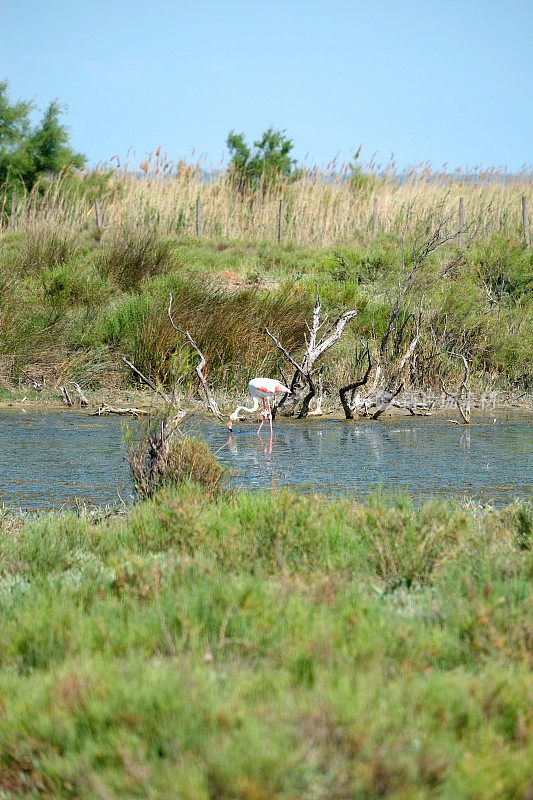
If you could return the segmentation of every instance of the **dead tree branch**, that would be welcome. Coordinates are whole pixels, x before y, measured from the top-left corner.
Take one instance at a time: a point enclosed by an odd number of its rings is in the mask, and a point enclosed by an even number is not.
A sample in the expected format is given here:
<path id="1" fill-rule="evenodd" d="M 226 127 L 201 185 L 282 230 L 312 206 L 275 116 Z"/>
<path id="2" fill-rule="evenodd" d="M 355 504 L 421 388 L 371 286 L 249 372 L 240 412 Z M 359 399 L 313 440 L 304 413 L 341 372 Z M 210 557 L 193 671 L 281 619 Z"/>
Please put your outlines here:
<path id="1" fill-rule="evenodd" d="M 377 420 L 382 413 L 383 413 L 392 405 L 395 398 L 402 390 L 404 386 L 403 381 L 395 390 L 394 392 L 384 391 L 377 396 L 374 404 L 378 407 L 371 419 Z"/>
<path id="2" fill-rule="evenodd" d="M 354 419 L 354 401 L 356 400 L 356 407 L 358 407 L 360 402 L 360 398 L 355 396 L 356 390 L 360 387 L 366 385 L 372 368 L 372 363 L 368 341 L 366 344 L 365 356 L 368 361 L 368 367 L 363 377 L 339 389 L 340 400 L 345 414 L 346 419 Z M 350 393 L 350 399 L 347 398 Z"/>
<path id="3" fill-rule="evenodd" d="M 292 356 L 287 349 L 283 346 L 278 338 L 270 332 L 267 327 L 264 332 L 269 336 L 286 358 L 288 362 L 292 364 L 300 375 L 304 375 L 304 369 Z"/>
<path id="4" fill-rule="evenodd" d="M 160 395 L 167 403 L 171 403 L 171 397 L 164 392 L 150 379 L 145 376 L 133 363 L 123 356 L 122 360 L 140 379 L 156 393 Z"/>
<path id="5" fill-rule="evenodd" d="M 60 391 L 63 401 L 68 407 L 72 407 L 72 401 L 68 392 L 65 386 L 60 386 Z"/>
<path id="6" fill-rule="evenodd" d="M 85 407 L 89 405 L 89 403 L 87 399 L 83 393 L 78 383 L 74 381 L 70 381 L 71 385 L 73 385 L 78 395 L 81 407 Z"/>
<path id="7" fill-rule="evenodd" d="M 295 370 L 290 386 L 291 391 L 290 400 L 285 394 L 273 410 L 273 414 L 284 405 L 288 412 L 293 414 L 299 418 L 306 417 L 309 413 L 309 403 L 316 393 L 316 389 L 313 382 L 313 376 L 316 372 L 316 363 L 341 337 L 346 326 L 357 314 L 357 310 L 344 311 L 329 327 L 325 333 L 319 338 L 320 330 L 324 324 L 320 322 L 321 305 L 319 295 L 317 295 L 312 318 L 311 325 L 307 325 L 308 335 L 305 336 L 305 351 L 300 363 L 293 357 L 276 336 L 266 329 L 267 334 Z M 300 411 L 296 412 L 296 406 L 301 403 Z M 307 385 L 308 393 L 303 395 Z"/>
<path id="8" fill-rule="evenodd" d="M 395 298 L 390 300 L 390 310 L 386 327 L 380 341 L 373 384 L 366 397 L 355 396 L 355 388 L 366 384 L 370 374 L 368 370 L 363 379 L 340 389 L 341 402 L 347 419 L 352 419 L 355 413 L 368 414 L 370 408 L 377 408 L 371 417 L 376 420 L 390 405 L 405 408 L 412 414 L 429 413 L 429 408 L 417 403 L 413 406 L 395 400 L 405 383 L 404 373 L 410 363 L 413 375 L 415 354 L 419 344 L 423 327 L 423 306 L 426 293 L 437 281 L 441 281 L 458 266 L 480 227 L 474 223 L 449 230 L 449 224 L 455 215 L 455 211 L 442 216 L 426 236 L 415 238 L 410 258 L 408 263 L 407 235 L 414 201 L 408 206 L 402 236 L 402 262 L 405 278 L 398 282 Z M 455 256 L 431 279 L 425 278 L 424 285 L 417 288 L 416 279 L 429 255 L 444 245 L 459 238 L 465 231 L 469 231 L 468 239 Z M 410 312 L 415 296 L 419 305 L 417 314 Z M 406 344 L 413 321 L 416 327 Z M 347 399 L 352 385 L 352 399 Z"/>
<path id="9" fill-rule="evenodd" d="M 454 401 L 465 424 L 470 424 L 471 409 L 470 396 L 469 392 L 467 388 L 467 383 L 469 375 L 469 369 L 467 360 L 464 355 L 453 352 L 449 354 L 463 360 L 464 368 L 464 376 L 460 386 L 456 393 L 452 393 L 447 390 L 445 386 L 444 381 L 440 378 L 442 389 L 445 395 Z M 454 419 L 449 422 L 457 422 Z"/>
<path id="10" fill-rule="evenodd" d="M 175 330 L 186 338 L 187 342 L 197 354 L 200 360 L 195 369 L 197 376 L 205 394 L 208 406 L 214 415 L 221 420 L 225 420 L 211 392 L 205 377 L 203 373 L 203 369 L 206 363 L 204 355 L 188 331 L 179 328 L 174 322 L 172 315 L 172 308 L 173 298 L 171 292 L 169 296 L 168 316 L 172 326 Z"/>
<path id="11" fill-rule="evenodd" d="M 317 380 L 317 384 L 316 407 L 313 411 L 308 411 L 308 416 L 322 416 L 323 390 L 323 365 L 318 372 Z"/>

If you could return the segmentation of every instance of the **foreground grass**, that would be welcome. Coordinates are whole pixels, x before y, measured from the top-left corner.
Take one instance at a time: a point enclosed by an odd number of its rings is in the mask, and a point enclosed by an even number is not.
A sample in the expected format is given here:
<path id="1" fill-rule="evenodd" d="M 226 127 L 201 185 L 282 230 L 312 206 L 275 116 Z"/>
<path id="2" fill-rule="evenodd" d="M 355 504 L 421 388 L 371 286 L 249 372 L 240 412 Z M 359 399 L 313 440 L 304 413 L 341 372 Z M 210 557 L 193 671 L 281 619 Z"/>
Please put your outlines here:
<path id="1" fill-rule="evenodd" d="M 413 508 L 406 499 L 373 498 L 364 506 L 283 492 L 206 499 L 197 487 L 184 485 L 178 490 L 164 490 L 123 517 L 92 524 L 89 519 L 65 515 L 28 522 L 5 518 L 1 527 L 0 634 L 0 788 L 6 796 L 201 798 L 477 798 L 530 798 L 533 785 L 533 735 L 531 506 L 514 505 L 502 510 L 467 510 L 440 501 Z"/>

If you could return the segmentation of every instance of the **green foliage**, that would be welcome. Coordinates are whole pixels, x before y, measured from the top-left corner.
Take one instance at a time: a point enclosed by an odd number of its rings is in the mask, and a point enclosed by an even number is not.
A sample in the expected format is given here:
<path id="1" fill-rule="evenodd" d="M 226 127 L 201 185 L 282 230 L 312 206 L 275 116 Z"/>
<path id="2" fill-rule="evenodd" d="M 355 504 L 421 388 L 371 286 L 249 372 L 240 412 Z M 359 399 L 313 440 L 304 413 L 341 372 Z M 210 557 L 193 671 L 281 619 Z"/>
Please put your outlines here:
<path id="1" fill-rule="evenodd" d="M 356 164 L 349 164 L 347 172 L 347 177 L 350 188 L 353 192 L 362 197 L 369 197 L 376 186 L 378 179 L 375 175 L 364 172 L 362 168 L 359 164 L 355 163 Z"/>
<path id="2" fill-rule="evenodd" d="M 102 275 L 113 279 L 121 289 L 128 291 L 136 290 L 143 279 L 160 271 L 169 265 L 169 249 L 168 244 L 161 240 L 153 228 L 140 229 L 130 224 L 126 223 L 117 228 L 112 230 L 106 239 L 106 247 L 99 252 L 98 259 L 98 265 Z"/>
<path id="3" fill-rule="evenodd" d="M 176 322 L 190 331 L 206 355 L 208 379 L 215 390 L 240 391 L 253 374 L 277 374 L 287 366 L 264 332 L 265 326 L 277 334 L 295 356 L 299 356 L 318 289 L 324 313 L 330 320 L 347 308 L 358 308 L 358 315 L 325 361 L 326 386 L 334 388 L 350 381 L 359 365 L 360 338 L 368 339 L 374 352 L 387 326 L 398 283 L 405 277 L 401 241 L 391 235 L 378 238 L 367 247 L 346 245 L 319 250 L 264 243 L 229 242 L 196 238 L 162 238 L 155 228 L 143 228 L 126 221 L 106 228 L 98 246 L 87 228 L 82 230 L 47 220 L 28 223 L 21 231 L 6 233 L 0 240 L 0 355 L 23 367 L 33 358 L 63 362 L 66 348 L 71 354 L 94 347 L 96 362 L 107 348 L 109 359 L 118 362 L 120 354 L 128 354 L 142 371 L 167 384 L 178 377 L 184 390 L 194 391 L 194 358 L 181 345 L 167 318 L 168 293 L 173 292 Z M 519 243 L 500 235 L 489 245 L 479 242 L 445 281 L 429 286 L 435 275 L 456 255 L 445 248 L 426 262 L 417 279 L 417 291 L 429 285 L 424 306 L 427 321 L 419 343 L 416 369 L 406 378 L 412 388 L 440 389 L 439 375 L 451 385 L 462 370 L 458 359 L 446 360 L 441 354 L 459 349 L 470 359 L 472 389 L 498 388 L 527 390 L 531 383 L 531 361 L 533 305 L 531 254 Z M 416 304 L 407 296 L 400 323 L 416 310 Z M 48 352 L 55 341 L 56 357 Z"/>
<path id="4" fill-rule="evenodd" d="M 522 546 L 531 511 L 528 503 L 499 510 L 465 508 L 441 502 L 415 507 L 404 498 L 373 497 L 367 506 L 286 492 L 245 493 L 208 499 L 202 490 L 186 482 L 178 490 L 168 487 L 126 514 L 97 522 L 67 514 L 26 521 L 3 516 L 0 526 L 0 615 L 0 791 L 10 796 L 182 798 L 186 800 L 329 797 L 507 800 L 525 799 L 533 778 L 530 551 Z"/>
<path id="5" fill-rule="evenodd" d="M 241 189 L 247 188 L 266 187 L 275 183 L 278 178 L 297 177 L 296 162 L 290 155 L 293 148 L 292 140 L 287 138 L 284 131 L 278 131 L 270 128 L 265 131 L 260 139 L 254 142 L 254 151 L 248 146 L 242 133 L 230 132 L 226 141 L 231 162 L 229 169 Z"/>
<path id="6" fill-rule="evenodd" d="M 207 375 L 214 386 L 230 388 L 255 374 L 275 372 L 282 361 L 270 346 L 264 333 L 265 326 L 273 326 L 291 348 L 300 342 L 305 329 L 305 320 L 311 309 L 311 298 L 303 292 L 288 293 L 282 289 L 270 292 L 253 287 L 245 287 L 235 292 L 223 292 L 205 281 L 178 274 L 160 276 L 144 283 L 142 295 L 128 298 L 97 320 L 99 334 L 104 342 L 117 349 L 127 350 L 140 370 L 167 383 L 172 378 L 182 378 L 184 383 L 194 385 L 194 373 L 191 362 L 180 358 L 179 352 L 183 343 L 169 324 L 167 313 L 169 291 L 174 295 L 173 316 L 179 326 L 190 331 L 205 355 Z"/>
<path id="7" fill-rule="evenodd" d="M 162 486 L 179 486 L 184 483 L 191 482 L 201 487 L 206 497 L 216 497 L 221 493 L 224 469 L 204 442 L 199 439 L 179 434 L 174 434 L 163 441 L 157 437 L 163 426 L 173 424 L 170 416 L 162 418 L 158 415 L 151 418 L 142 431 L 129 442 L 128 459 L 137 492 L 142 498 L 150 497 Z M 159 461 L 154 468 L 154 459 Z"/>
<path id="8" fill-rule="evenodd" d="M 59 265 L 65 265 L 69 262 L 74 260 L 80 251 L 80 243 L 78 234 L 68 227 L 42 224 L 28 227 L 23 236 L 18 236 L 14 241 L 12 249 L 14 256 L 14 265 L 19 274 L 26 274 L 39 275 L 41 271 L 53 268 Z"/>
<path id="9" fill-rule="evenodd" d="M 518 241 L 500 234 L 493 234 L 488 242 L 474 244 L 467 257 L 469 264 L 473 267 L 493 298 L 494 302 L 499 302 L 507 300 L 518 302 L 523 295 L 533 290 L 533 251 L 525 249 L 522 241 Z"/>
<path id="10" fill-rule="evenodd" d="M 30 190 L 41 179 L 51 173 L 56 174 L 70 167 L 82 167 L 85 162 L 85 157 L 71 148 L 67 129 L 60 120 L 63 109 L 57 101 L 52 101 L 46 109 L 39 124 L 32 127 L 30 117 L 34 104 L 27 102 L 11 103 L 7 95 L 8 86 L 7 82 L 0 82 L 0 186 Z"/>

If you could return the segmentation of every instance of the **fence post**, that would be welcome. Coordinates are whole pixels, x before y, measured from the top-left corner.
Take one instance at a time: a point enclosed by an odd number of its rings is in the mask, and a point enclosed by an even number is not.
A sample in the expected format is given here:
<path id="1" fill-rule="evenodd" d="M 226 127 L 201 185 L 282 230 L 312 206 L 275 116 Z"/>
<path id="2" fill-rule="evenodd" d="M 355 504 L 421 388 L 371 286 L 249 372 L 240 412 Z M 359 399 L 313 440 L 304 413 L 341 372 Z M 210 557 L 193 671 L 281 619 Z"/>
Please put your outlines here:
<path id="1" fill-rule="evenodd" d="M 9 226 L 10 230 L 15 230 L 16 224 L 16 216 L 17 196 L 15 191 L 13 191 L 11 204 L 10 221 Z"/>
<path id="2" fill-rule="evenodd" d="M 529 249 L 530 245 L 530 236 L 528 215 L 527 208 L 527 199 L 524 195 L 522 198 L 522 216 L 526 248 Z"/>
<path id="3" fill-rule="evenodd" d="M 378 234 L 378 201 L 377 197 L 374 197 L 373 202 L 373 238 L 376 238 Z"/>
<path id="4" fill-rule="evenodd" d="M 464 244 L 463 243 L 463 234 L 465 222 L 464 215 L 464 210 L 463 197 L 459 197 L 459 231 L 458 240 L 460 245 Z"/>
<path id="5" fill-rule="evenodd" d="M 278 222 L 278 244 L 281 244 L 282 236 L 282 200 L 279 201 Z"/>
<path id="6" fill-rule="evenodd" d="M 102 226 L 102 216 L 100 203 L 99 198 L 96 198 L 94 202 L 95 221 L 98 233 L 100 233 Z"/>
<path id="7" fill-rule="evenodd" d="M 198 197 L 196 201 L 196 236 L 200 236 L 200 198 Z"/>

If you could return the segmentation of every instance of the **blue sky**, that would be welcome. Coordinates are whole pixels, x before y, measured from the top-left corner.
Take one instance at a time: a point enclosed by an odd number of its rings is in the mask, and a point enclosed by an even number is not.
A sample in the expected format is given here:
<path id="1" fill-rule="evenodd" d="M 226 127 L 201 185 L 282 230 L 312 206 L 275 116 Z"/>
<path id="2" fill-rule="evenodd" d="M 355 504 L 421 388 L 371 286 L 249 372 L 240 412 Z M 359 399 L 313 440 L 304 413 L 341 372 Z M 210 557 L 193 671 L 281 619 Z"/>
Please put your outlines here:
<path id="1" fill-rule="evenodd" d="M 160 144 L 172 159 L 191 158 L 193 149 L 215 165 L 221 160 L 227 133 L 233 128 L 254 140 L 269 126 L 284 129 L 294 141 L 296 158 L 323 165 L 336 155 L 347 159 L 361 143 L 367 160 L 376 151 L 378 162 L 387 163 L 392 152 L 399 167 L 428 160 L 436 167 L 505 166 L 512 170 L 533 162 L 533 104 L 532 100 L 533 0 L 410 0 L 321 0 L 271 0 L 267 2 L 151 0 L 0 0 L 0 77 L 9 80 L 12 99 L 33 99 L 40 108 L 56 97 L 68 105 L 67 117 L 73 144 L 95 164 L 134 147 L 136 164 Z"/>

